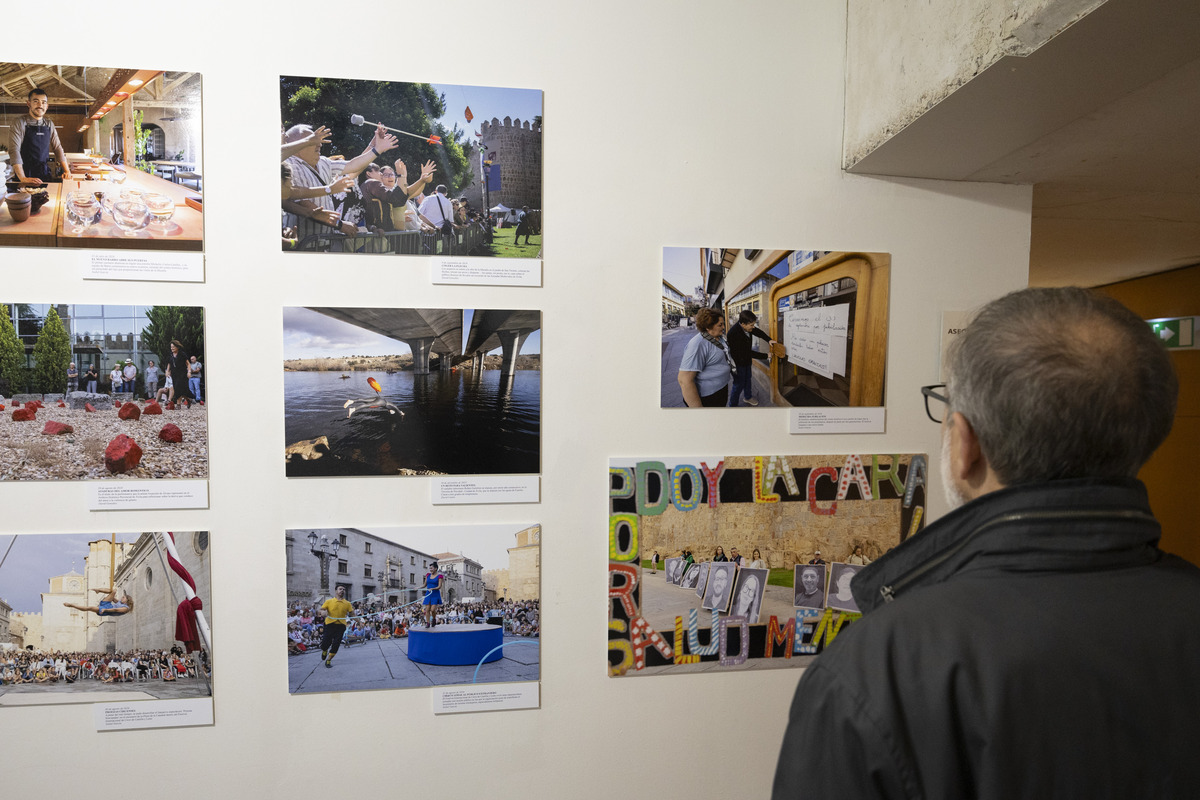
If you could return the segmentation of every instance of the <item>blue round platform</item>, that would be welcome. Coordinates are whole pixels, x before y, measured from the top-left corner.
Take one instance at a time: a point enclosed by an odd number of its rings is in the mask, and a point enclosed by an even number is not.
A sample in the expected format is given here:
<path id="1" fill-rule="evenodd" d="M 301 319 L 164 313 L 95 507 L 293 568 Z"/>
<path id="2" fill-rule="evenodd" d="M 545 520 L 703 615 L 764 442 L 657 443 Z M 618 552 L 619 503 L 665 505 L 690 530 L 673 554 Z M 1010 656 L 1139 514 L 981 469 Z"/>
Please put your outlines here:
<path id="1" fill-rule="evenodd" d="M 503 628 L 492 625 L 452 624 L 439 624 L 432 629 L 418 628 L 410 629 L 407 655 L 410 660 L 421 663 L 448 666 L 467 666 L 479 664 L 481 659 L 490 651 L 503 645 Z M 497 650 L 487 660 L 486 664 L 503 658 L 502 650 Z"/>

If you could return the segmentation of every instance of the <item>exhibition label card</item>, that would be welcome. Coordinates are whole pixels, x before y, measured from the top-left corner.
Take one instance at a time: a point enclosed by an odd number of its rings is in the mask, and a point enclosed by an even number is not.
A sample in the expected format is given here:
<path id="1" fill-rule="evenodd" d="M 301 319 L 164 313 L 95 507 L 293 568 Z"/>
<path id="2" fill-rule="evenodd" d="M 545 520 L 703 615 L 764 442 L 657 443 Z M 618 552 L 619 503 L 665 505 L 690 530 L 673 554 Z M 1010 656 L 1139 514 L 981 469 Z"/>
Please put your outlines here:
<path id="1" fill-rule="evenodd" d="M 478 258 L 456 257 L 436 257 L 431 259 L 431 283 L 439 284 L 522 286 L 537 287 L 541 285 L 541 267 L 542 263 L 540 259 L 506 259 L 502 260 Z"/>
<path id="2" fill-rule="evenodd" d="M 535 682 L 494 685 L 490 687 L 469 686 L 465 687 L 443 687 L 434 689 L 431 697 L 433 714 L 442 714 L 538 708 L 540 704 L 540 684 Z"/>
<path id="3" fill-rule="evenodd" d="M 96 731 L 130 730 L 213 725 L 213 706 L 211 698 L 204 698 L 146 701 L 127 703 L 98 703 L 93 706 Z"/>
<path id="4" fill-rule="evenodd" d="M 463 476 L 436 478 L 431 482 L 431 502 L 436 505 L 503 503 L 535 503 L 540 501 L 540 476 L 489 476 L 479 477 Z"/>
<path id="5" fill-rule="evenodd" d="M 204 255 L 199 253 L 117 250 L 85 251 L 79 254 L 82 277 L 86 279 L 156 281 L 191 282 L 204 283 Z"/>
<path id="6" fill-rule="evenodd" d="M 86 485 L 89 509 L 93 511 L 185 509 L 205 509 L 209 505 L 207 480 L 172 480 L 168 481 L 118 481 L 90 483 Z"/>
<path id="7" fill-rule="evenodd" d="M 789 410 L 789 434 L 808 434 L 883 433 L 885 429 L 885 409 L 881 407 L 848 407 L 844 408 L 794 408 Z"/>

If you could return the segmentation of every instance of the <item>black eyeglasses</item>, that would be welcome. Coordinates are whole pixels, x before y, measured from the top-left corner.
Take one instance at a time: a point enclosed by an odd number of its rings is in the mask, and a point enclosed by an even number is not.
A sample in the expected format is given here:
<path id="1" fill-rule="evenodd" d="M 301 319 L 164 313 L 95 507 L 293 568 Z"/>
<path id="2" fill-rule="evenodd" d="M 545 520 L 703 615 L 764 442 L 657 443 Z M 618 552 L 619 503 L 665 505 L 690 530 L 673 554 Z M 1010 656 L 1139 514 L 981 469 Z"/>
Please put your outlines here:
<path id="1" fill-rule="evenodd" d="M 944 420 L 949 401 L 944 391 L 946 384 L 935 384 L 921 387 L 921 392 L 924 397 L 926 411 L 929 418 L 936 423 L 941 424 Z"/>

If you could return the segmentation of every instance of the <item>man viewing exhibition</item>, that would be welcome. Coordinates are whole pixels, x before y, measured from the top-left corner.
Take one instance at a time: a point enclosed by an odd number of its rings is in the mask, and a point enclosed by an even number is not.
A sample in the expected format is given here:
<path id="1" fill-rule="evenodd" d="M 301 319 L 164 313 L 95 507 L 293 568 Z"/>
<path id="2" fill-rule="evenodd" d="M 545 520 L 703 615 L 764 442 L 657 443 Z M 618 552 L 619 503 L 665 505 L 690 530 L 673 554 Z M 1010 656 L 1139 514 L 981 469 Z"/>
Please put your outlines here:
<path id="1" fill-rule="evenodd" d="M 923 387 L 928 415 L 942 425 L 942 481 L 953 511 L 858 572 L 851 590 L 865 617 L 847 627 L 805 672 L 793 701 L 774 784 L 774 798 L 1130 798 L 1195 797 L 1200 788 L 1200 762 L 1185 753 L 1200 734 L 1200 569 L 1157 548 L 1160 531 L 1137 473 L 1172 427 L 1178 384 L 1167 353 L 1147 324 L 1115 301 L 1076 287 L 1017 291 L 985 306 L 950 349 L 947 386 Z"/>

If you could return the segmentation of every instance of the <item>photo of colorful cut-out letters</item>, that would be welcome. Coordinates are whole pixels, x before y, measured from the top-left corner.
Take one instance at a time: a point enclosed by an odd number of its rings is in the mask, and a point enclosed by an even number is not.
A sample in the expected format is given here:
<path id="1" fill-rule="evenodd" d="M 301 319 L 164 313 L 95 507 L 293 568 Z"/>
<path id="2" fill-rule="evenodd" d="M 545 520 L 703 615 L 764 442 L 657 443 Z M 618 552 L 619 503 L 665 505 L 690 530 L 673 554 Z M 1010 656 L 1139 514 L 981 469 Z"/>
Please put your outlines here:
<path id="1" fill-rule="evenodd" d="M 807 456 L 702 456 L 691 458 L 622 458 L 610 460 L 608 672 L 618 676 L 804 666 L 861 614 L 848 593 L 849 582 L 861 567 L 847 562 L 857 547 L 872 561 L 923 527 L 929 460 L 922 454 L 851 454 Z M 650 558 L 656 551 L 664 557 L 665 571 L 653 573 Z M 682 569 L 689 555 L 694 563 Z M 830 578 L 826 603 L 826 575 Z"/>

